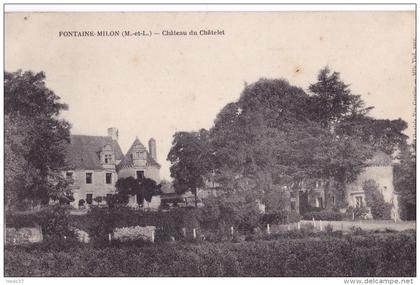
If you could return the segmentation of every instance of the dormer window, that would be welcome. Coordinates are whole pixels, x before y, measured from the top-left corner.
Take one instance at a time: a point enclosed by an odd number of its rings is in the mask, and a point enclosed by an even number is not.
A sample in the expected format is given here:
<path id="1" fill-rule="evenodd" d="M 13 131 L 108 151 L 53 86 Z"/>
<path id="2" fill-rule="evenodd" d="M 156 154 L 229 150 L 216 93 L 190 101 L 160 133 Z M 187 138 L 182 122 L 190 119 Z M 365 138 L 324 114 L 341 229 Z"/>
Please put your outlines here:
<path id="1" fill-rule="evenodd" d="M 114 157 L 113 149 L 111 145 L 105 145 L 102 150 L 100 155 L 101 157 L 101 163 L 104 164 L 112 164 L 115 162 Z"/>
<path id="2" fill-rule="evenodd" d="M 105 164 L 112 164 L 113 162 L 113 155 L 111 154 L 105 154 L 104 156 L 104 160 Z"/>
<path id="3" fill-rule="evenodd" d="M 145 151 L 136 151 L 132 153 L 131 154 L 131 158 L 134 160 L 140 159 L 140 160 L 144 159 L 142 160 L 146 159 L 146 155 Z"/>

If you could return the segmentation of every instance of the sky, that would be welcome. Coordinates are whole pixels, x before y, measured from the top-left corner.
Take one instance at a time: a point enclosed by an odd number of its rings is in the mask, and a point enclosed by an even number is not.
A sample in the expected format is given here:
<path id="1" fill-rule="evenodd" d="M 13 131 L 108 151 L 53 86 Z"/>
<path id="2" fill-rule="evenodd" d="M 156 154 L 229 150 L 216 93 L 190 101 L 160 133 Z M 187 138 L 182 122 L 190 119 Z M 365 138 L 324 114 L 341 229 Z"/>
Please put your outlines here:
<path id="1" fill-rule="evenodd" d="M 171 146 L 173 134 L 178 131 L 191 131 L 211 127 L 217 114 L 226 104 L 237 100 L 246 83 L 252 83 L 261 78 L 283 78 L 305 90 L 314 82 L 320 69 L 327 65 L 333 70 L 341 73 L 342 80 L 350 85 L 352 92 L 360 95 L 367 105 L 376 107 L 371 113 L 374 118 L 403 119 L 410 125 L 406 132 L 412 139 L 414 134 L 415 90 L 414 64 L 415 12 L 269 12 L 131 13 L 125 12 L 103 13 L 85 13 L 8 13 L 5 17 L 5 69 L 10 72 L 19 70 L 45 71 L 47 87 L 54 91 L 70 108 L 61 115 L 72 124 L 71 134 L 106 135 L 108 127 L 116 127 L 119 131 L 119 142 L 123 152 L 127 151 L 136 136 L 146 145 L 150 137 L 156 138 L 158 162 L 162 165 L 161 178 L 170 179 L 169 164 L 166 158 Z M 224 35 L 194 36 L 162 36 L 163 31 L 210 30 L 222 30 Z M 153 36 L 109 37 L 96 36 L 97 31 L 128 31 L 133 33 L 143 30 Z M 60 31 L 94 31 L 94 37 L 60 37 Z"/>

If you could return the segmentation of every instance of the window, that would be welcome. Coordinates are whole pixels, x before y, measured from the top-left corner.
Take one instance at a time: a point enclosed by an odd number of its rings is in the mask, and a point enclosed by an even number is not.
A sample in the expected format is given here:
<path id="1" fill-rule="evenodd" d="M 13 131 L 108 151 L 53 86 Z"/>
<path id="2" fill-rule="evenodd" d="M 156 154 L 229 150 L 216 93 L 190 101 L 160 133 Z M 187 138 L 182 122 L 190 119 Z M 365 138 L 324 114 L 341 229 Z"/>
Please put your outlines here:
<path id="1" fill-rule="evenodd" d="M 106 180 L 106 184 L 112 184 L 112 173 L 106 173 L 106 178 L 105 176 Z"/>
<path id="2" fill-rule="evenodd" d="M 136 175 L 138 180 L 140 180 L 144 178 L 144 171 L 136 171 Z"/>
<path id="3" fill-rule="evenodd" d="M 66 179 L 68 180 L 72 180 L 73 178 L 73 172 L 66 172 Z"/>
<path id="4" fill-rule="evenodd" d="M 332 204 L 335 205 L 335 196 L 332 196 Z"/>
<path id="5" fill-rule="evenodd" d="M 357 196 L 355 197 L 356 201 L 356 207 L 363 207 L 363 197 L 361 196 Z"/>
<path id="6" fill-rule="evenodd" d="M 86 173 L 86 184 L 92 184 L 93 173 L 89 172 L 90 173 Z"/>
<path id="7" fill-rule="evenodd" d="M 112 155 L 113 154 L 105 154 L 105 160 L 104 158 L 105 164 L 111 164 L 113 162 Z"/>
<path id="8" fill-rule="evenodd" d="M 93 194 L 87 194 L 86 196 L 86 200 L 87 204 L 92 204 L 93 196 Z"/>
<path id="9" fill-rule="evenodd" d="M 316 200 L 316 206 L 319 208 L 323 208 L 323 201 L 322 197 L 318 197 Z"/>

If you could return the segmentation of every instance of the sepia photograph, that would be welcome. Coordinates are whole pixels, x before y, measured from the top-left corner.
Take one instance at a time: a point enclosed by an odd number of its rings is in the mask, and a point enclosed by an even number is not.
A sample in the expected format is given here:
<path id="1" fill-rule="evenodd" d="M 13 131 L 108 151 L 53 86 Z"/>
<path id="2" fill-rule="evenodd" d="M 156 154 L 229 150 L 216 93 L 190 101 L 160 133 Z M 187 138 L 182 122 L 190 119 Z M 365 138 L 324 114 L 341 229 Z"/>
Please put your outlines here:
<path id="1" fill-rule="evenodd" d="M 338 5 L 288 8 L 279 4 L 270 10 L 258 6 L 215 9 L 198 5 L 182 10 L 162 6 L 155 10 L 131 4 L 115 11 L 97 4 L 89 11 L 69 5 L 66 9 L 50 10 L 40 5 L 31 10 L 7 3 L 4 12 L 4 131 L 4 260 L 4 276 L 11 284 L 32 277 L 312 277 L 339 277 L 347 284 L 358 276 L 363 284 L 413 284 L 416 271 L 416 4 L 395 7 L 391 5 L 344 8 Z M 399 282 L 386 283 L 392 277 Z"/>

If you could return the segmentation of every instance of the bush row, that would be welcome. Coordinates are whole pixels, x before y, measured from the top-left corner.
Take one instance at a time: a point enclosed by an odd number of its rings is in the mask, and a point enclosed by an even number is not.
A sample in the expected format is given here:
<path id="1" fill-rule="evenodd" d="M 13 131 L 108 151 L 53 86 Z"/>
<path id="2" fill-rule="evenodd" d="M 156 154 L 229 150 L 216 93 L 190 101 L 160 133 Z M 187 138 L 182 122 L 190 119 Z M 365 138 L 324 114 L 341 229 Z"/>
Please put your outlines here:
<path id="1" fill-rule="evenodd" d="M 80 245 L 58 250 L 35 247 L 5 247 L 5 277 L 54 276 L 298 276 L 302 277 L 313 276 L 371 276 L 416 276 L 416 267 L 415 232 L 406 233 L 392 233 L 379 235 L 353 236 L 342 238 L 331 237 L 322 239 L 316 238 L 277 240 L 264 240 L 235 243 L 209 243 L 189 244 L 181 243 L 144 246 L 140 248 L 124 245 L 101 248 L 95 248 Z"/>
<path id="2" fill-rule="evenodd" d="M 345 217 L 345 215 L 339 212 L 330 210 L 325 210 L 321 211 L 317 211 L 307 212 L 303 214 L 303 219 L 307 220 L 311 220 L 313 219 L 317 220 L 330 221 L 340 221 L 344 219 Z"/>
<path id="3" fill-rule="evenodd" d="M 231 227 L 240 232 L 251 232 L 256 228 L 270 224 L 282 224 L 299 221 L 300 216 L 286 211 L 262 215 L 252 204 L 222 206 L 217 200 L 209 206 L 200 209 L 192 208 L 177 208 L 169 211 L 147 212 L 135 210 L 126 207 L 104 208 L 94 207 L 87 215 L 68 215 L 66 209 L 58 206 L 48 207 L 36 214 L 16 215 L 6 214 L 6 226 L 18 228 L 28 226 L 40 225 L 45 235 L 61 239 L 74 237 L 71 230 L 75 228 L 88 232 L 96 244 L 108 244 L 108 236 L 116 228 L 139 226 L 156 226 L 156 242 L 168 241 L 173 238 L 177 240 L 185 239 L 184 234 L 187 234 L 187 239 L 192 237 L 192 229 L 195 227 L 197 236 L 204 234 L 211 236 L 216 236 L 216 240 L 221 239 L 225 235 L 230 235 Z"/>
<path id="4" fill-rule="evenodd" d="M 6 227 L 16 228 L 29 227 L 41 227 L 43 235 L 50 236 L 57 238 L 66 236 L 67 237 L 74 237 L 74 233 L 69 226 L 69 209 L 58 205 L 48 206 L 44 208 L 38 212 L 26 214 L 13 214 L 9 212 L 6 212 Z"/>

